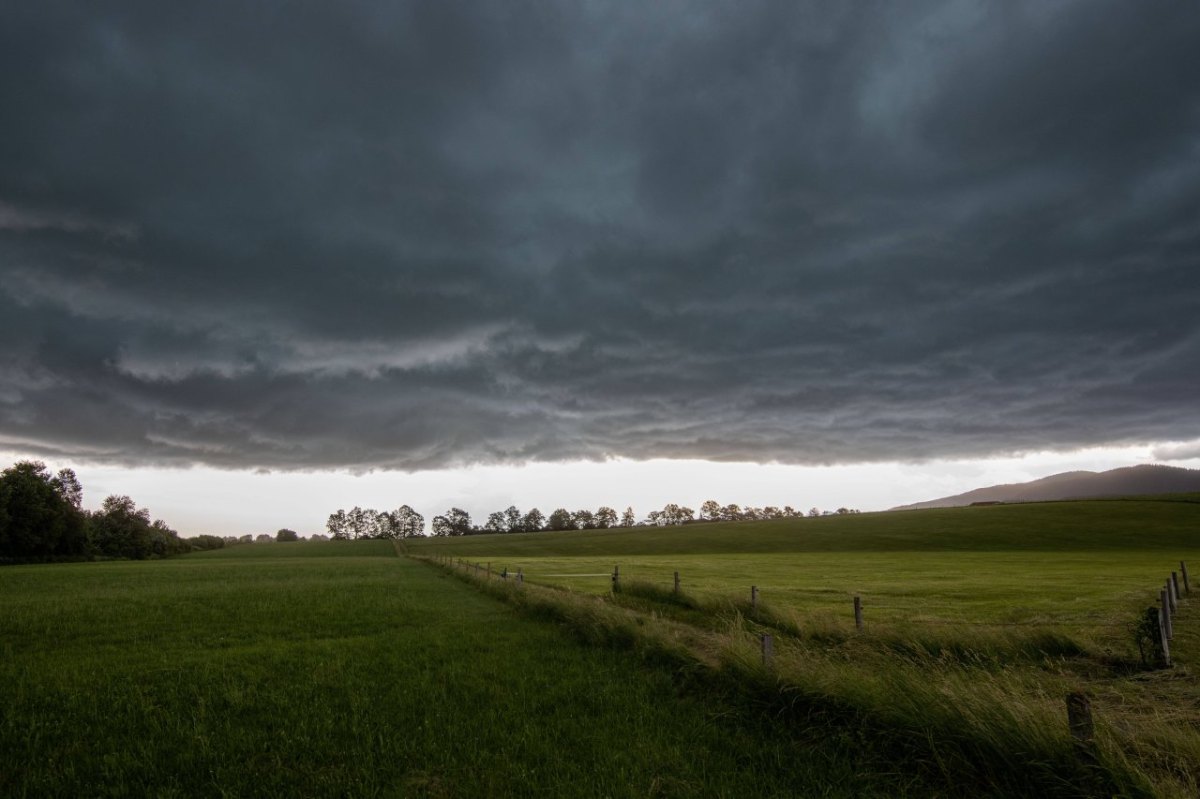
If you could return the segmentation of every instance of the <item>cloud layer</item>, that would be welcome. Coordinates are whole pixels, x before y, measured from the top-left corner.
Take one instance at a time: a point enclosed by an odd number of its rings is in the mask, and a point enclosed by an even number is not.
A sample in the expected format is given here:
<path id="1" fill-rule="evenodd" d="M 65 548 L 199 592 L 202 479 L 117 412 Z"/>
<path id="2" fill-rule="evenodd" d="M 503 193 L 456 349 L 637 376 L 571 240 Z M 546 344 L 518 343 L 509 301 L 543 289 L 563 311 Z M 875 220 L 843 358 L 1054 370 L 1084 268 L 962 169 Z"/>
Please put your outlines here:
<path id="1" fill-rule="evenodd" d="M 15 4 L 0 15 L 0 447 L 105 461 L 274 468 L 431 468 L 463 463 L 620 457 L 823 463 L 955 456 L 1200 438 L 1200 11 L 1193 4 L 1037 3 L 618 3 L 222 4 Z"/>

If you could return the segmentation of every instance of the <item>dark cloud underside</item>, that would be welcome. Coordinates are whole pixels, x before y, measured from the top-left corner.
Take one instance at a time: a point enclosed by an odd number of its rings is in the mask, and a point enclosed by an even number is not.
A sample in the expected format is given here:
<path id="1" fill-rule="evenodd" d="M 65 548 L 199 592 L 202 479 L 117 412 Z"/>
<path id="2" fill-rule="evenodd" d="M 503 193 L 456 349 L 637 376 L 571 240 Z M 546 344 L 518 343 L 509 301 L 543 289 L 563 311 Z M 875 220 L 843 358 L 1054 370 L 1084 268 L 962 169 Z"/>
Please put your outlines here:
<path id="1" fill-rule="evenodd" d="M 278 468 L 442 466 L 465 462 L 620 456 L 823 462 L 980 455 L 1021 449 L 1200 439 L 1200 11 L 1194 3 L 1038 2 L 1020 3 L 594 3 L 221 3 L 9 4 L 0 17 L 0 446 L 106 460 Z"/>

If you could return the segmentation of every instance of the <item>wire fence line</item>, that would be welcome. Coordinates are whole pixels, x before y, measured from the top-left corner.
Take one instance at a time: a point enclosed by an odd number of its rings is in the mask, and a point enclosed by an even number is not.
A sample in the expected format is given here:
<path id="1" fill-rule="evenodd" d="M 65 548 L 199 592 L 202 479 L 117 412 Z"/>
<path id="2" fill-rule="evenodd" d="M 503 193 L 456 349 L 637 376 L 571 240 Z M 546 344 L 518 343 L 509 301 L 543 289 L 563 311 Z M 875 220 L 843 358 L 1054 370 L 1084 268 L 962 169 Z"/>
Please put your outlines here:
<path id="1" fill-rule="evenodd" d="M 884 607 L 884 618 L 888 623 L 904 625 L 954 626 L 989 628 L 1061 628 L 1069 626 L 1077 626 L 1092 629 L 1130 629 L 1135 622 L 1105 622 L 1076 619 L 1071 621 L 989 621 L 941 618 L 897 618 L 906 609 L 897 607 Z M 526 574 L 519 570 L 516 574 L 522 582 L 527 580 L 534 583 L 547 579 L 578 578 L 605 578 L 611 580 L 615 591 L 619 589 L 619 567 L 614 567 L 614 572 L 594 573 L 542 573 Z M 1181 580 L 1173 573 L 1174 580 L 1168 579 L 1164 595 L 1174 588 L 1173 599 L 1177 602 L 1190 592 L 1189 577 L 1185 563 L 1180 561 Z M 493 576 L 490 563 L 476 563 L 460 559 L 446 558 L 446 562 Z M 855 595 L 855 625 L 861 630 L 863 626 L 861 596 Z M 759 601 L 759 588 L 754 585 L 751 589 L 751 607 L 756 608 Z M 1161 615 L 1169 618 L 1175 614 L 1174 602 L 1168 602 Z M 511 575 L 506 567 L 495 572 L 495 576 L 506 578 Z M 679 572 L 675 576 L 675 593 L 679 592 Z M 552 584 L 540 583 L 547 587 L 558 588 Z"/>
<path id="2" fill-rule="evenodd" d="M 585 574 L 581 573 L 577 574 L 540 574 L 536 577 L 543 578 L 556 578 L 579 577 L 600 577 L 611 578 L 611 573 L 589 573 Z"/>

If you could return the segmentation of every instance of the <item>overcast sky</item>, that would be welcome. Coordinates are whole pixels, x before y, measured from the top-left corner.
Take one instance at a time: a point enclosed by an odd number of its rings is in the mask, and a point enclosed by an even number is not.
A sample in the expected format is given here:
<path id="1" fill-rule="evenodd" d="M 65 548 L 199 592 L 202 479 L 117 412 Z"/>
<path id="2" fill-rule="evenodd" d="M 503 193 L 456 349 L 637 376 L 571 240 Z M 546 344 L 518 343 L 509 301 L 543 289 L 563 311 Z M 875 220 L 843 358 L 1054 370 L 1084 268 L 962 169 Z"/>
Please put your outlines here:
<path id="1" fill-rule="evenodd" d="M 523 475 L 522 464 L 662 460 L 819 467 L 977 461 L 1030 452 L 1129 451 L 1194 465 L 1200 448 L 1200 4 L 1175 2 L 543 3 L 76 3 L 49 1 L 0 5 L 0 450 L 103 469 L 310 473 L 440 474 L 449 481 L 483 467 Z"/>

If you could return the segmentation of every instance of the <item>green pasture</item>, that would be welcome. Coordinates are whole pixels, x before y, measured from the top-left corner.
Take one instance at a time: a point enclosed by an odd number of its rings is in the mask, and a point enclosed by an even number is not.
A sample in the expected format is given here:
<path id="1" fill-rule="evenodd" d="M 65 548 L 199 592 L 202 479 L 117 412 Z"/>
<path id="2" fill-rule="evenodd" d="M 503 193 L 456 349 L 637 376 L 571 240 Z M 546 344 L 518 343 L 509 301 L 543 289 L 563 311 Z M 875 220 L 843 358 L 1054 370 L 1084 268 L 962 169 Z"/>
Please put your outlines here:
<path id="1" fill-rule="evenodd" d="M 929 789 L 863 748 L 738 709 L 737 698 L 683 691 L 672 672 L 625 653 L 584 645 L 561 629 L 524 616 L 440 571 L 396 555 L 390 542 L 351 543 L 254 545 L 173 560 L 9 567 L 0 571 L 0 788 L 2 796 L 764 796 L 929 794 Z"/>
<path id="2" fill-rule="evenodd" d="M 415 539 L 413 547 L 473 556 L 485 554 L 528 557 L 563 555 L 584 556 L 694 554 L 715 555 L 736 553 L 949 551 L 954 552 L 1114 550 L 1156 550 L 1171 553 L 1180 548 L 1200 549 L 1200 495 L 1180 495 L 1167 500 L 1149 499 L 1034 503 L 980 507 L 871 513 L 755 522 L 701 523 L 662 528 L 636 528 Z"/>
<path id="3" fill-rule="evenodd" d="M 541 602 L 571 607 L 577 597 L 603 597 L 605 605 L 632 614 L 663 646 L 680 645 L 733 674 L 760 675 L 759 637 L 774 635 L 774 666 L 761 678 L 784 703 L 800 701 L 818 708 L 848 708 L 904 738 L 925 736 L 948 771 L 983 769 L 985 784 L 1024 769 L 1051 776 L 1074 769 L 1063 704 L 1069 691 L 1091 696 L 1104 781 L 1085 787 L 1086 778 L 1072 777 L 1066 795 L 1195 796 L 1200 790 L 1200 684 L 1192 671 L 1200 660 L 1200 625 L 1194 605 L 1200 591 L 1200 504 L 1195 496 L 1154 499 L 1047 503 L 869 514 L 746 523 L 434 539 L 410 543 L 410 552 L 447 564 L 490 564 L 492 572 L 521 570 L 531 591 L 548 590 Z M 1191 566 L 1193 589 L 1176 618 L 1172 670 L 1149 670 L 1138 642 L 1138 621 L 1158 599 L 1158 590 L 1183 559 Z M 852 599 L 863 601 L 865 628 L 855 630 Z M 613 594 L 610 574 L 619 565 L 622 590 Z M 454 567 L 457 574 L 478 581 L 477 570 Z M 671 593 L 676 570 L 681 576 L 681 596 Z M 759 588 L 757 609 L 750 607 L 750 586 Z M 580 626 L 594 626 L 589 613 L 579 612 Z"/>
<path id="4" fill-rule="evenodd" d="M 357 558 L 375 556 L 392 557 L 397 554 L 392 540 L 375 540 L 311 542 L 266 543 L 262 544 L 233 546 L 226 548 L 194 553 L 190 558 L 224 560 L 241 562 L 253 560 L 271 560 L 301 558 L 305 559 L 347 557 Z"/>
<path id="5" fill-rule="evenodd" d="M 1134 625 L 1178 560 L 1200 563 L 1200 502 L 1181 500 L 1054 503 L 685 527 L 391 541 L 255 544 L 160 561 L 14 566 L 0 570 L 0 796 L 1194 796 L 1200 788 L 1200 686 L 1194 673 L 1200 642 L 1195 598 L 1187 599 L 1175 623 L 1175 669 L 1151 671 L 1138 664 Z M 1065 726 L 1063 697 L 1079 689 L 1091 695 L 1097 718 L 1096 766 L 1078 760 Z M 492 578 L 401 557 L 404 552 L 442 562 L 491 563 Z M 761 633 L 775 634 L 774 662 L 766 668 L 759 650 Z M 852 596 L 863 597 L 867 629 L 853 630 Z M 528 577 L 522 586 L 495 577 L 505 567 Z M 610 595 L 612 566 L 620 564 L 624 591 Z M 682 573 L 682 602 L 670 595 L 674 571 Z M 750 585 L 760 588 L 758 613 L 748 607 Z"/>
<path id="6" fill-rule="evenodd" d="M 622 582 L 650 582 L 671 589 L 675 571 L 680 573 L 681 589 L 698 599 L 749 601 L 751 586 L 758 587 L 760 602 L 806 614 L 852 616 L 852 597 L 860 595 L 866 619 L 875 624 L 965 624 L 1057 626 L 1101 630 L 1157 600 L 1157 586 L 1178 563 L 1162 552 L 1103 552 L 989 553 L 899 552 L 883 553 L 806 553 L 636 556 L 515 558 L 483 552 L 470 558 L 515 573 L 519 567 L 529 582 L 597 594 L 610 592 L 612 567 L 619 565 Z M 1200 566 L 1200 551 L 1180 551 L 1185 557 L 1193 552 Z"/>
<path id="7" fill-rule="evenodd" d="M 1052 503 L 884 513 L 729 524 L 699 524 L 667 529 L 643 528 L 428 539 L 412 544 L 412 552 L 490 563 L 494 569 L 522 570 L 528 581 L 596 594 L 610 591 L 613 567 L 619 565 L 622 579 L 671 587 L 676 570 L 687 593 L 710 600 L 748 601 L 752 585 L 759 588 L 761 601 L 805 615 L 830 615 L 852 618 L 852 596 L 861 596 L 866 620 L 873 624 L 971 624 L 1061 626 L 1099 634 L 1157 600 L 1157 588 L 1181 560 L 1190 560 L 1200 581 L 1200 502 L 1130 500 Z"/>

